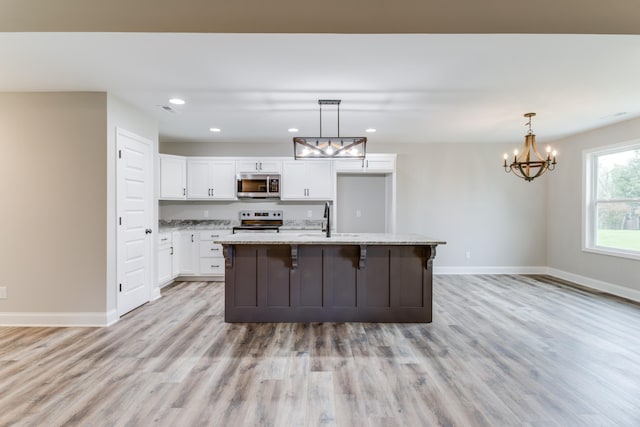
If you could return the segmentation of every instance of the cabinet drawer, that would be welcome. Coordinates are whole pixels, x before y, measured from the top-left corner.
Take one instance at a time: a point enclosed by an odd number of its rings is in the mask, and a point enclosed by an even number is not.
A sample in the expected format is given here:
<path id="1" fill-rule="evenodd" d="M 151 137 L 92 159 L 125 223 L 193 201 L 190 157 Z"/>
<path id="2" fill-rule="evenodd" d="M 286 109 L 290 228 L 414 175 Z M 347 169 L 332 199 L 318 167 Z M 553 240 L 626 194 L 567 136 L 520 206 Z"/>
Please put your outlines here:
<path id="1" fill-rule="evenodd" d="M 158 243 L 159 247 L 168 246 L 172 245 L 172 233 L 170 232 L 163 232 L 158 235 Z"/>
<path id="2" fill-rule="evenodd" d="M 207 230 L 205 231 L 200 231 L 199 234 L 199 240 L 202 241 L 210 241 L 219 239 L 222 235 L 230 234 L 230 230 Z"/>
<path id="3" fill-rule="evenodd" d="M 209 241 L 201 241 L 199 248 L 200 252 L 199 253 L 200 257 L 222 257 L 223 255 L 222 245 Z"/>
<path id="4" fill-rule="evenodd" d="M 200 275 L 204 275 L 219 274 L 221 275 L 225 273 L 225 265 L 224 258 L 218 257 L 214 258 L 201 258 L 200 261 L 200 272 L 199 270 Z"/>

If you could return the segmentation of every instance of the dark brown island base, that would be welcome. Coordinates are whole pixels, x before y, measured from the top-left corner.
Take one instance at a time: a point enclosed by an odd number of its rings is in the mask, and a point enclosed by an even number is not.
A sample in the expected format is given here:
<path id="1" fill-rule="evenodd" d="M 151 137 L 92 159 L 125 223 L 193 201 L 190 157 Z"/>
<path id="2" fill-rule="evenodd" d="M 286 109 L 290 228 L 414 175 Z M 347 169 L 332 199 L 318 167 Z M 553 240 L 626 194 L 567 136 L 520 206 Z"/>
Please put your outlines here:
<path id="1" fill-rule="evenodd" d="M 328 238 L 321 234 L 239 234 L 226 236 L 222 241 L 225 259 L 225 322 L 413 322 L 428 323 L 432 321 L 432 265 L 437 245 L 446 243 L 418 235 L 368 234 L 338 234 Z"/>

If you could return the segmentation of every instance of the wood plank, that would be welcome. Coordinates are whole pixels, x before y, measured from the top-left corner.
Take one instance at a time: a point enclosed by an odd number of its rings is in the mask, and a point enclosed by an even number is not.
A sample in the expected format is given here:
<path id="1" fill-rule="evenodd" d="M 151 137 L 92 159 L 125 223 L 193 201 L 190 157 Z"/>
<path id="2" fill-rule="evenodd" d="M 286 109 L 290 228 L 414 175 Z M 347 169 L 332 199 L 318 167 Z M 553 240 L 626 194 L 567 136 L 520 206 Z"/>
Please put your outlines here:
<path id="1" fill-rule="evenodd" d="M 640 305 L 568 286 L 566 282 L 543 276 L 488 275 L 484 276 L 434 276 L 433 322 L 429 324 L 327 323 L 223 323 L 224 284 L 211 282 L 182 282 L 163 289 L 164 297 L 134 311 L 109 328 L 0 328 L 0 425 L 170 425 L 305 426 L 309 425 L 388 426 L 427 425 L 476 426 L 514 425 L 535 426 L 637 426 L 640 414 Z"/>

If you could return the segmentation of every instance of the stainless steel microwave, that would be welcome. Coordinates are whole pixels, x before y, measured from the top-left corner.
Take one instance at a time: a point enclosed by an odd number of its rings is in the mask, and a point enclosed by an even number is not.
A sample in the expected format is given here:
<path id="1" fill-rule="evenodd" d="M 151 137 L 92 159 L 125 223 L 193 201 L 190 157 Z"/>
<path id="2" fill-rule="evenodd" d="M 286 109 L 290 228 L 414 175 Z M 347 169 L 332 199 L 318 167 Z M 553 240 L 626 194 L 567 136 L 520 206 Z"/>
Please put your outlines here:
<path id="1" fill-rule="evenodd" d="M 237 197 L 240 199 L 251 199 L 280 198 L 280 186 L 281 178 L 279 174 L 260 174 L 247 173 L 243 174 L 237 174 Z"/>

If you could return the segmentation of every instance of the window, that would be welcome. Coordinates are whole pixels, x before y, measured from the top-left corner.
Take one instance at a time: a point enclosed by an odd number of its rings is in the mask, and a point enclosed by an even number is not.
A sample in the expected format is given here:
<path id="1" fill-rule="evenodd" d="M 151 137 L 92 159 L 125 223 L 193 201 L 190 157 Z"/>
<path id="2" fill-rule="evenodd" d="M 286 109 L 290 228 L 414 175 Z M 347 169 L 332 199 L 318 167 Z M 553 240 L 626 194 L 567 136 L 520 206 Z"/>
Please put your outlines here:
<path id="1" fill-rule="evenodd" d="M 585 195 L 584 250 L 640 259 L 640 141 L 636 143 L 605 147 L 585 152 Z"/>

